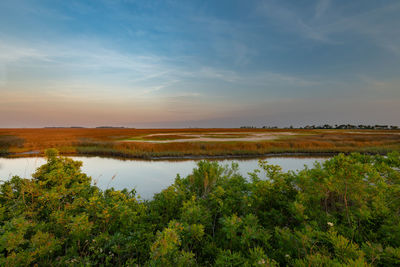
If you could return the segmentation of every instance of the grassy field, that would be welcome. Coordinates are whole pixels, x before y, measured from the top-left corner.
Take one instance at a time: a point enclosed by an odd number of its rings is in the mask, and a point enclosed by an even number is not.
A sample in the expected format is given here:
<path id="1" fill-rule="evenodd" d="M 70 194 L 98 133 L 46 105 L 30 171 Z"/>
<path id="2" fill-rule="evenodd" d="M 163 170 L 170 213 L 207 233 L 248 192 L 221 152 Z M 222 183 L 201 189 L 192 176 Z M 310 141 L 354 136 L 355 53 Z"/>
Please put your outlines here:
<path id="1" fill-rule="evenodd" d="M 124 129 L 110 128 L 100 129 L 48 128 L 39 129 L 0 129 L 0 155 L 21 156 L 40 155 L 48 148 L 57 148 L 63 155 L 93 155 L 119 157 L 153 158 L 162 157 L 215 156 L 254 156 L 279 153 L 330 153 L 345 152 L 386 153 L 390 151 L 400 151 L 400 130 L 316 130 L 290 129 Z"/>

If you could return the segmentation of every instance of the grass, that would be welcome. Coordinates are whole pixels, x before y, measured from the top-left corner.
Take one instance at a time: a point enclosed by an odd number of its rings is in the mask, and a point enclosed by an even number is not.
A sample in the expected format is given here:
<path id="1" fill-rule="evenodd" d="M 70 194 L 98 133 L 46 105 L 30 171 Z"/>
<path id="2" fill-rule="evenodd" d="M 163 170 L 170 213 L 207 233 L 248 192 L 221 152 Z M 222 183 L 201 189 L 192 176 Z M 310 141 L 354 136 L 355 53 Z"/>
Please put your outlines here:
<path id="1" fill-rule="evenodd" d="M 268 154 L 287 153 L 304 153 L 308 154 L 323 153 L 353 152 L 374 153 L 386 153 L 392 151 L 400 151 L 400 131 L 390 130 L 386 131 L 368 130 L 329 130 L 249 129 L 82 129 L 54 128 L 52 129 L 0 129 L 0 155 L 12 154 L 16 156 L 28 156 L 24 154 L 17 154 L 35 151 L 41 153 L 48 148 L 57 148 L 63 155 L 97 155 L 115 157 L 144 158 L 202 156 L 256 156 Z M 254 133 L 264 133 L 279 134 L 280 132 L 291 133 L 291 135 L 282 135 L 273 140 L 257 141 L 245 141 L 233 140 L 238 136 L 250 135 Z M 216 136 L 215 141 L 205 142 L 167 142 L 159 143 L 139 142 L 144 140 L 171 140 L 191 138 L 190 134 L 199 135 Z M 226 142 L 217 140 L 224 135 L 234 139 Z M 138 142 L 121 142 L 128 139 L 134 139 Z"/>
<path id="2" fill-rule="evenodd" d="M 13 135 L 0 135 L 0 156 L 5 155 L 7 155 L 9 152 L 10 147 L 22 148 L 24 141 L 23 139 Z"/>
<path id="3" fill-rule="evenodd" d="M 223 133 L 225 134 L 207 134 L 203 135 L 203 137 L 210 138 L 245 138 L 251 136 L 248 134 L 229 134 Z"/>
<path id="4" fill-rule="evenodd" d="M 165 141 L 183 139 L 191 139 L 195 138 L 194 136 L 176 135 L 145 135 L 141 137 L 135 137 L 127 139 L 125 140 L 140 141 Z"/>

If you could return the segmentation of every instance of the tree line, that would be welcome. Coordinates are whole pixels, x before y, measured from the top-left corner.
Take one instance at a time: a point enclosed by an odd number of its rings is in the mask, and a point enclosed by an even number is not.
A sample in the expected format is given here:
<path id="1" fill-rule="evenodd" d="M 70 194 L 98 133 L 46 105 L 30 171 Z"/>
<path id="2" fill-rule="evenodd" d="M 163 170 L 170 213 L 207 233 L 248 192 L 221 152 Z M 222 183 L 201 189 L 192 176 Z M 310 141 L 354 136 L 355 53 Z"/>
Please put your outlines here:
<path id="1" fill-rule="evenodd" d="M 379 130 L 398 130 L 399 128 L 398 126 L 392 125 L 364 125 L 340 124 L 341 125 L 336 124 L 334 125 L 325 124 L 323 125 L 307 125 L 303 127 L 297 127 L 291 126 L 287 127 L 267 126 L 258 127 L 254 126 L 242 126 L 239 128 L 246 129 L 255 129 L 259 128 L 266 129 L 358 129 Z"/>

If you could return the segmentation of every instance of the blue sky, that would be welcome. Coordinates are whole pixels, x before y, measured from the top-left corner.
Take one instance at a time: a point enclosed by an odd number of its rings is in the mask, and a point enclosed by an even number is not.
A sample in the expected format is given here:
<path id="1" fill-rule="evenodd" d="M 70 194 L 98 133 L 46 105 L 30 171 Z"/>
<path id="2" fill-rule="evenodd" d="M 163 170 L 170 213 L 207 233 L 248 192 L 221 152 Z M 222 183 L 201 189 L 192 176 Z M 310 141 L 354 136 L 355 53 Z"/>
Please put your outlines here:
<path id="1" fill-rule="evenodd" d="M 71 1 L 1 0 L 0 8 L 0 127 L 15 127 L 123 125 L 133 127 L 238 127 L 242 125 L 276 125 L 281 126 L 331 123 L 400 124 L 400 2 L 363 0 L 347 1 L 320 0 L 316 1 L 295 0 L 291 1 L 266 0 L 242 1 L 147 1 L 125 0 Z"/>

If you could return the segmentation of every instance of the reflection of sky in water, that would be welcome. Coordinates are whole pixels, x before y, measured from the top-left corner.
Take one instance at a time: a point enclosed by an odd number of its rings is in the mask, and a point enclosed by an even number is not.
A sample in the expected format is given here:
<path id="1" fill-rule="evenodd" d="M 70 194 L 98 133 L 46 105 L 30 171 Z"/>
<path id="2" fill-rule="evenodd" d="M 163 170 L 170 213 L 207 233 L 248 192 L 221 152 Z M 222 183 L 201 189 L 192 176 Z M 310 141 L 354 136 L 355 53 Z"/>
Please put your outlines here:
<path id="1" fill-rule="evenodd" d="M 154 161 L 132 160 L 123 160 L 95 157 L 73 157 L 73 159 L 83 161 L 83 165 L 82 170 L 92 177 L 93 181 L 102 189 L 110 188 L 121 189 L 126 188 L 131 189 L 135 188 L 141 197 L 147 199 L 151 198 L 153 194 L 159 192 L 173 183 L 175 178 L 178 173 L 183 177 L 191 173 L 196 164 L 196 160 L 178 161 Z M 13 159 L 5 158 L 0 158 L 0 176 L 1 180 L 8 179 L 15 175 L 23 177 L 30 177 L 38 167 L 45 163 L 44 158 L 17 158 Z M 304 169 L 304 165 L 311 166 L 316 160 L 322 162 L 323 158 L 268 158 L 268 164 L 280 165 L 284 171 Z M 247 177 L 247 173 L 252 171 L 258 168 L 258 159 L 250 159 L 248 160 L 226 160 L 218 161 L 223 165 L 235 162 L 239 164 L 239 172 Z"/>

